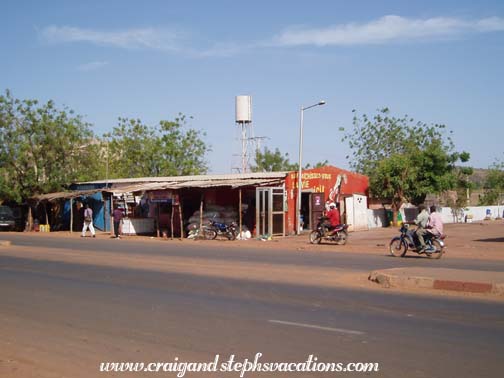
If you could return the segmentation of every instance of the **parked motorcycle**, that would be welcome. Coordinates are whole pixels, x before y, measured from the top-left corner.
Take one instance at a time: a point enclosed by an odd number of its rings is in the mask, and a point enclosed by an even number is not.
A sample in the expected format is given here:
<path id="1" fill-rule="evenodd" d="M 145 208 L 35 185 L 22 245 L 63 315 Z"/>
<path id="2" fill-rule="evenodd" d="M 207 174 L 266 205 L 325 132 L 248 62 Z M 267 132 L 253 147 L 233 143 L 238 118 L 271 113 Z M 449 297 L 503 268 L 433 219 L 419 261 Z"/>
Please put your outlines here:
<path id="1" fill-rule="evenodd" d="M 400 229 L 401 235 L 393 238 L 390 242 L 389 247 L 390 254 L 397 257 L 399 256 L 404 257 L 409 250 L 418 254 L 426 254 L 429 258 L 440 259 L 444 252 L 445 245 L 444 241 L 445 235 L 437 236 L 429 233 L 424 236 L 424 240 L 427 248 L 424 251 L 420 252 L 419 242 L 415 232 L 409 229 L 409 224 L 403 223 Z"/>
<path id="2" fill-rule="evenodd" d="M 228 225 L 224 223 L 213 221 L 215 220 L 211 220 L 208 226 L 204 227 L 204 234 L 205 238 L 211 240 L 215 239 L 219 235 L 227 237 L 230 240 L 235 240 L 237 236 L 238 231 L 237 230 L 237 224 L 234 222 Z"/>
<path id="3" fill-rule="evenodd" d="M 344 224 L 340 224 L 333 229 L 330 229 L 330 224 L 327 222 L 328 218 L 324 216 L 318 218 L 318 222 L 316 228 L 310 233 L 309 238 L 311 244 L 320 244 L 322 240 L 330 242 L 334 242 L 339 245 L 343 245 L 347 243 L 348 237 L 348 225 Z"/>

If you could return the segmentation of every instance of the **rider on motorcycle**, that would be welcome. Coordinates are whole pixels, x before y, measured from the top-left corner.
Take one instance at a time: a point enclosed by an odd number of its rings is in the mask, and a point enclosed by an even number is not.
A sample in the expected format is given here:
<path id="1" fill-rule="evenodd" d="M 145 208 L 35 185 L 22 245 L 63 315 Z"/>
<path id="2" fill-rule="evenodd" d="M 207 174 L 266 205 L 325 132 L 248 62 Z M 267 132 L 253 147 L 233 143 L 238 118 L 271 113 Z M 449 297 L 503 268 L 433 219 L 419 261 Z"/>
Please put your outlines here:
<path id="1" fill-rule="evenodd" d="M 326 216 L 327 217 L 330 224 L 330 226 L 329 230 L 332 231 L 341 223 L 340 221 L 340 217 L 339 210 L 334 202 L 329 203 L 329 211 L 327 211 Z"/>
<path id="2" fill-rule="evenodd" d="M 419 242 L 418 252 L 423 252 L 426 248 L 424 237 L 427 233 L 427 227 L 429 220 L 429 213 L 424 205 L 419 205 L 418 207 L 419 213 L 415 219 L 414 224 L 418 226 L 415 232 Z"/>
<path id="3" fill-rule="evenodd" d="M 442 235 L 443 235 L 443 222 L 441 216 L 437 211 L 436 213 L 436 207 L 431 205 L 430 209 L 430 213 L 428 225 L 428 232 L 438 237 Z"/>

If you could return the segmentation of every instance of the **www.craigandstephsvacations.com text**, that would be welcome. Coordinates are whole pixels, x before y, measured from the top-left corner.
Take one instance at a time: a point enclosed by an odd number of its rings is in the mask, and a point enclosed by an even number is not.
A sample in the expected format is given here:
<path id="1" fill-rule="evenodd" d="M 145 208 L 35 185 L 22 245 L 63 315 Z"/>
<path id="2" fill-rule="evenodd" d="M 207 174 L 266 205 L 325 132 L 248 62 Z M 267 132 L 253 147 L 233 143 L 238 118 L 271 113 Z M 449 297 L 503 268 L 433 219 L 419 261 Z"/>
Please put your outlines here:
<path id="1" fill-rule="evenodd" d="M 353 372 L 360 373 L 379 372 L 379 363 L 375 362 L 350 362 L 346 363 L 338 362 L 327 362 L 319 361 L 317 356 L 309 355 L 305 361 L 299 362 L 274 362 L 262 360 L 263 353 L 256 353 L 253 359 L 249 359 L 237 360 L 235 354 L 231 355 L 226 359 L 221 360 L 220 355 L 216 355 L 212 361 L 204 362 L 183 361 L 176 357 L 170 362 L 101 362 L 99 368 L 100 372 L 131 372 L 176 373 L 176 377 L 181 378 L 185 376 L 187 372 L 194 373 L 208 373 L 212 372 L 233 373 L 237 373 L 242 378 L 248 373 L 260 372 L 261 373 L 267 372 L 272 373 L 277 372 L 300 373 L 313 372 Z"/>

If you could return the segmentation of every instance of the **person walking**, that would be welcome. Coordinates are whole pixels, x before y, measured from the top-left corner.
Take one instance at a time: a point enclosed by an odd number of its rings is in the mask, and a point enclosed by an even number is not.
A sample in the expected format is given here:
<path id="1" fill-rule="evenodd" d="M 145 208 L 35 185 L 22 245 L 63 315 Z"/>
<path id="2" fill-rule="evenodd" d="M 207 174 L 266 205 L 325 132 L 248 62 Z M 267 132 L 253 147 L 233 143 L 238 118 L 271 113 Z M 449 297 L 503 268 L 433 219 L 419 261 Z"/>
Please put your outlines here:
<path id="1" fill-rule="evenodd" d="M 120 225 L 123 217 L 123 213 L 121 209 L 116 205 L 114 211 L 113 211 L 114 231 L 114 236 L 117 240 L 118 239 L 120 238 L 119 231 Z"/>
<path id="2" fill-rule="evenodd" d="M 81 237 L 85 237 L 88 228 L 91 233 L 92 237 L 94 238 L 96 237 L 95 230 L 93 224 L 93 212 L 91 208 L 90 209 L 89 204 L 85 204 L 83 227 Z"/>

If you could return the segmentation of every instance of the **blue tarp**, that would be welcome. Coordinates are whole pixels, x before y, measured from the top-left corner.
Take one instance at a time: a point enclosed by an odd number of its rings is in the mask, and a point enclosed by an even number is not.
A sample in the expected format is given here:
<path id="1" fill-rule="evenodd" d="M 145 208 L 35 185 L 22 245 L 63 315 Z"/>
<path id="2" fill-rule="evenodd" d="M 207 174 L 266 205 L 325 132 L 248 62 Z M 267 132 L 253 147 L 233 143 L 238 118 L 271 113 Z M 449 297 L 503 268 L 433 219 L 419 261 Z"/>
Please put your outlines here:
<path id="1" fill-rule="evenodd" d="M 96 229 L 103 231 L 110 231 L 110 221 L 109 217 L 110 211 L 110 206 L 108 202 L 104 204 L 103 194 L 99 192 L 89 196 L 83 196 L 73 200 L 73 202 L 78 201 L 83 203 L 88 204 L 93 211 L 93 224 Z M 69 229 L 70 225 L 70 200 L 66 200 L 64 205 L 63 216 L 64 222 Z"/>

